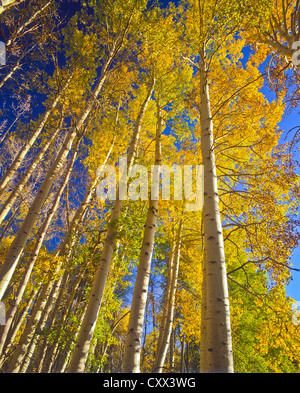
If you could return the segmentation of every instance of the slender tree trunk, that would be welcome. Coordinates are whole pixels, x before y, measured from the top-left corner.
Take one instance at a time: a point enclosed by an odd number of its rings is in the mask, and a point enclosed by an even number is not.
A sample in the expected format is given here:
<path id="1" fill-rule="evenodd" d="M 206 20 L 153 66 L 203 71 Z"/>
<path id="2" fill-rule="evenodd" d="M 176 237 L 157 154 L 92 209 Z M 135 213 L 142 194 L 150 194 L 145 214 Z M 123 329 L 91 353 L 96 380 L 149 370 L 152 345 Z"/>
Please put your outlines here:
<path id="1" fill-rule="evenodd" d="M 19 211 L 21 207 L 22 203 L 24 199 L 22 198 L 18 201 L 18 205 L 15 208 L 15 209 L 12 213 L 8 220 L 6 222 L 5 226 L 3 226 L 1 235 L 0 236 L 0 243 L 4 237 L 6 233 L 11 226 L 11 224 L 13 221 L 16 215 Z"/>
<path id="2" fill-rule="evenodd" d="M 174 348 L 175 332 L 173 327 L 171 331 L 170 342 L 169 359 L 169 369 L 172 371 L 174 368 Z"/>
<path id="3" fill-rule="evenodd" d="M 60 248 L 60 255 L 64 255 L 69 252 L 72 248 L 76 239 L 77 234 L 81 224 L 82 224 L 83 218 L 94 195 L 96 187 L 100 179 L 103 174 L 103 171 L 98 171 L 95 179 L 91 183 L 86 193 L 84 198 L 71 221 L 69 226 L 68 231 Z M 111 146 L 102 165 L 106 165 L 109 158 L 114 147 L 116 136 L 114 136 Z"/>
<path id="4" fill-rule="evenodd" d="M 47 8 L 49 7 L 52 2 L 52 0 L 50 0 L 40 8 L 31 15 L 30 18 L 22 23 L 14 33 L 12 38 L 10 36 L 6 43 L 6 46 L 9 47 L 18 35 L 31 23 Z M 2 0 L 2 3 L 6 1 L 4 0 Z"/>
<path id="5" fill-rule="evenodd" d="M 104 66 L 103 65 L 101 76 L 93 92 L 87 102 L 84 110 L 74 126 L 72 128 L 56 159 L 52 165 L 42 184 L 40 189 L 34 200 L 24 221 L 9 250 L 5 260 L 0 271 L 0 299 L 1 299 L 7 287 L 15 269 L 23 249 L 39 213 L 47 197 L 49 191 L 53 183 L 66 159 L 73 142 L 78 132 L 82 127 L 85 121 L 89 115 L 101 90 L 106 79 L 109 67 L 115 55 L 115 49 L 113 49 Z"/>
<path id="6" fill-rule="evenodd" d="M 0 353 L 1 353 L 4 343 L 7 334 L 15 314 L 20 303 L 27 284 L 33 268 L 39 254 L 40 249 L 42 245 L 49 226 L 58 208 L 61 197 L 64 190 L 69 179 L 70 174 L 77 155 L 77 149 L 80 141 L 78 139 L 77 145 L 70 163 L 68 166 L 66 174 L 64 180 L 60 186 L 55 198 L 53 205 L 50 210 L 45 221 L 40 229 L 39 233 L 30 261 L 27 266 L 25 274 L 23 275 L 19 286 L 17 295 L 14 301 L 14 304 L 9 313 L 7 319 L 5 328 L 0 340 Z"/>
<path id="7" fill-rule="evenodd" d="M 26 185 L 30 177 L 38 165 L 41 161 L 44 155 L 50 146 L 55 140 L 58 134 L 61 129 L 61 123 L 58 128 L 54 132 L 53 134 L 44 145 L 41 150 L 37 155 L 34 160 L 30 165 L 26 172 L 21 179 L 9 196 L 7 200 L 1 208 L 0 213 L 0 225 L 6 217 L 13 205 L 15 201 L 21 193 Z"/>
<path id="8" fill-rule="evenodd" d="M 182 220 L 180 220 L 177 235 L 175 241 L 175 250 L 171 251 L 169 268 L 168 281 L 169 284 L 168 293 L 166 300 L 165 310 L 160 331 L 158 342 L 158 346 L 156 354 L 156 358 L 153 372 L 162 373 L 170 341 L 171 334 L 173 327 L 175 304 L 175 298 L 177 287 L 178 274 L 179 270 L 180 252 L 181 233 L 182 227 Z"/>
<path id="9" fill-rule="evenodd" d="M 152 256 L 154 245 L 154 240 L 158 211 L 159 185 L 159 178 L 161 159 L 161 152 L 160 141 L 163 123 L 160 111 L 159 109 L 157 126 L 156 139 L 155 164 L 153 176 L 155 180 L 153 190 L 153 195 L 150 200 L 144 232 L 138 267 L 133 294 L 127 334 L 125 342 L 125 349 L 122 368 L 122 372 L 131 373 L 136 373 L 140 372 L 140 361 L 141 343 L 144 319 L 147 297 L 151 266 Z"/>
<path id="10" fill-rule="evenodd" d="M 0 297 L 2 297 L 9 283 L 17 265 L 25 245 L 32 229 L 37 220 L 39 212 L 43 206 L 52 185 L 54 181 L 57 177 L 62 166 L 65 162 L 77 133 L 75 129 L 71 134 L 67 136 L 66 140 L 63 144 L 58 155 L 45 178 L 20 228 L 8 252 L 0 271 Z"/>
<path id="11" fill-rule="evenodd" d="M 25 1 L 26 0 L 2 0 L 2 4 L 0 6 L 0 14 L 11 7 Z"/>
<path id="12" fill-rule="evenodd" d="M 168 309 L 168 305 L 170 301 L 171 295 L 171 289 L 172 275 L 173 271 L 172 267 L 174 264 L 175 255 L 176 247 L 176 237 L 175 226 L 174 224 L 173 231 L 171 248 L 169 258 L 168 274 L 167 283 L 164 301 L 163 308 L 163 312 L 162 319 L 160 325 L 160 331 L 157 343 L 157 346 L 155 359 L 156 363 L 159 356 L 160 349 L 161 347 L 164 334 L 163 333 L 165 329 L 167 321 Z M 159 372 L 157 369 L 157 365 L 155 364 L 153 371 L 155 372 Z"/>
<path id="13" fill-rule="evenodd" d="M 21 310 L 20 314 L 19 316 L 14 318 L 13 323 L 10 324 L 10 328 L 3 346 L 2 354 L 0 357 L 0 368 L 5 363 L 6 359 L 9 355 L 10 348 L 14 346 L 14 340 L 20 328 L 24 321 L 24 320 L 28 313 L 29 308 L 30 309 L 33 302 L 35 298 L 34 291 L 33 291 L 32 295 L 28 301 L 28 302 L 25 307 Z"/>
<path id="14" fill-rule="evenodd" d="M 233 363 L 231 334 L 229 301 L 226 270 L 221 219 L 220 215 L 218 190 L 214 149 L 213 125 L 210 104 L 207 66 L 205 60 L 205 53 L 204 49 L 200 55 L 199 65 L 200 79 L 200 92 L 201 102 L 200 106 L 201 126 L 201 146 L 204 171 L 204 196 L 203 219 L 205 254 L 205 277 L 206 283 L 205 287 L 206 293 L 202 295 L 206 302 L 206 316 L 202 323 L 202 329 L 205 329 L 205 342 L 202 343 L 201 362 L 201 372 L 233 372 Z"/>
<path id="15" fill-rule="evenodd" d="M 115 225 L 120 217 L 123 204 L 123 200 L 119 200 L 119 189 L 117 193 L 117 198 L 114 204 L 110 218 L 106 237 L 96 273 L 93 286 L 89 298 L 88 303 L 76 344 L 68 369 L 68 373 L 83 372 L 84 370 L 98 315 L 100 309 L 105 286 L 111 263 L 116 240 L 117 230 L 115 229 Z M 142 105 L 135 125 L 132 141 L 129 148 L 127 159 L 127 162 L 129 173 L 132 166 L 139 138 L 142 122 L 144 116 L 154 88 L 155 80 L 153 80 L 149 90 L 147 96 Z"/>
<path id="16" fill-rule="evenodd" d="M 60 100 L 63 94 L 67 88 L 73 76 L 72 72 L 61 89 L 59 89 L 51 105 L 46 111 L 43 115 L 41 119 L 37 128 L 29 140 L 21 149 L 8 169 L 3 176 L 0 182 L 0 196 L 2 195 L 7 185 L 13 177 L 16 172 L 19 168 L 23 160 L 39 136 L 44 128 L 44 127 L 52 112 L 56 107 Z"/>
<path id="17" fill-rule="evenodd" d="M 7 371 L 9 373 L 18 373 L 22 365 L 29 348 L 33 335 L 40 320 L 43 311 L 47 302 L 47 300 L 51 291 L 51 287 L 52 281 L 50 280 L 49 282 L 45 283 L 33 309 L 27 324 L 23 332 L 22 336 L 10 361 Z M 57 266 L 56 272 L 59 268 Z"/>

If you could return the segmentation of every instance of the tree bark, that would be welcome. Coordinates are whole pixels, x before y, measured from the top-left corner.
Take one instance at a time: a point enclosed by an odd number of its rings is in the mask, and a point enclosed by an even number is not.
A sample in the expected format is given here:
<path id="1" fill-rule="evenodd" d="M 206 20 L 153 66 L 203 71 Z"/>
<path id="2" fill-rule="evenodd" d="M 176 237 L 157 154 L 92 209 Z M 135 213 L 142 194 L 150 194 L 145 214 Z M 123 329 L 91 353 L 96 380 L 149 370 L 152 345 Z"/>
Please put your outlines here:
<path id="1" fill-rule="evenodd" d="M 0 213 L 0 225 L 6 217 L 13 205 L 15 201 L 21 193 L 26 185 L 30 177 L 35 169 L 42 159 L 44 155 L 52 143 L 53 143 L 61 129 L 61 123 L 60 126 L 55 130 L 53 134 L 44 145 L 41 150 L 37 155 L 34 160 L 30 165 L 26 172 L 23 176 L 20 181 L 13 190 L 4 204 L 1 208 Z"/>
<path id="2" fill-rule="evenodd" d="M 76 128 L 66 139 L 49 171 L 44 180 L 22 224 L 8 252 L 0 271 L 0 297 L 1 299 L 11 279 L 31 231 L 37 220 L 39 212 L 43 206 L 52 185 L 54 181 L 57 177 L 62 166 L 65 162 L 77 133 Z"/>
<path id="3" fill-rule="evenodd" d="M 0 14 L 11 7 L 25 1 L 26 0 L 2 0 L 2 4 L 0 6 Z"/>
<path id="4" fill-rule="evenodd" d="M 88 301 L 88 305 L 83 320 L 74 351 L 68 367 L 67 372 L 72 373 L 76 373 L 84 372 L 84 370 L 98 315 L 100 309 L 105 286 L 111 263 L 116 240 L 117 231 L 115 228 L 117 222 L 121 214 L 121 210 L 123 205 L 123 200 L 119 200 L 119 190 L 118 188 L 117 196 L 109 221 L 108 228 L 101 256 L 99 260 L 99 265 L 95 277 L 93 286 Z M 135 155 L 141 129 L 142 121 L 153 92 L 155 80 L 153 80 L 147 95 L 140 109 L 134 129 L 132 141 L 130 145 L 127 157 L 127 163 L 129 173 L 132 166 Z"/>
<path id="5" fill-rule="evenodd" d="M 205 254 L 205 292 L 202 297 L 206 300 L 206 305 L 205 318 L 202 322 L 202 327 L 205 331 L 206 340 L 202 344 L 201 359 L 201 363 L 200 367 L 202 372 L 233 372 L 232 342 L 231 335 L 229 297 L 228 292 L 225 258 L 223 239 L 222 226 L 220 215 L 218 189 L 214 148 L 213 125 L 210 104 L 208 77 L 208 71 L 205 59 L 205 50 L 203 49 L 200 55 L 199 65 L 200 81 L 200 95 L 201 101 L 200 105 L 201 143 L 201 147 L 204 170 L 204 196 L 203 219 Z"/>
<path id="6" fill-rule="evenodd" d="M 78 147 L 80 141 L 78 140 L 76 148 L 74 152 L 70 163 L 68 166 L 66 174 L 64 179 L 56 195 L 53 205 L 50 210 L 40 230 L 34 249 L 32 253 L 31 258 L 26 268 L 26 271 L 21 280 L 16 298 L 15 298 L 13 307 L 9 311 L 4 331 L 0 339 L 0 353 L 1 353 L 5 340 L 15 314 L 20 303 L 27 284 L 29 280 L 31 273 L 38 256 L 49 226 L 58 208 L 61 197 L 64 190 L 69 179 L 70 174 L 77 155 Z"/>
<path id="7" fill-rule="evenodd" d="M 12 179 L 14 175 L 19 168 L 23 160 L 41 133 L 52 112 L 56 107 L 60 100 L 64 92 L 67 88 L 73 76 L 72 72 L 61 89 L 59 89 L 50 107 L 46 110 L 41 119 L 37 128 L 30 138 L 21 149 L 8 169 L 3 176 L 0 182 L 0 197 L 3 193 L 7 185 Z"/>
<path id="8" fill-rule="evenodd" d="M 0 299 L 1 299 L 7 287 L 16 267 L 26 242 L 33 227 L 37 219 L 37 217 L 46 199 L 49 191 L 52 185 L 67 157 L 68 153 L 77 134 L 82 127 L 85 121 L 89 115 L 101 90 L 106 79 L 109 67 L 115 56 L 115 47 L 114 47 L 102 69 L 101 75 L 95 88 L 87 102 L 84 110 L 72 128 L 70 133 L 67 137 L 57 157 L 52 165 L 41 186 L 18 233 L 15 238 L 10 248 L 0 271 Z"/>
<path id="9" fill-rule="evenodd" d="M 161 159 L 161 151 L 160 142 L 163 124 L 160 110 L 158 110 L 158 118 L 156 135 L 155 166 L 153 176 L 155 183 L 153 191 L 153 200 L 149 200 L 149 205 L 143 237 L 143 241 L 140 254 L 138 267 L 133 294 L 127 334 L 125 342 L 125 349 L 122 367 L 122 372 L 129 373 L 136 373 L 140 372 L 140 361 L 141 343 L 144 319 L 147 297 L 151 266 L 152 257 L 154 245 L 154 238 L 155 234 L 158 211 L 159 185 L 159 178 Z"/>
<path id="10" fill-rule="evenodd" d="M 14 340 L 30 309 L 32 304 L 35 299 L 34 291 L 25 307 L 22 310 L 18 316 L 18 318 L 15 318 L 9 332 L 3 348 L 2 354 L 0 358 L 0 366 L 2 369 L 2 365 L 8 360 L 5 358 L 9 357 L 10 348 L 14 346 Z"/>
<path id="11" fill-rule="evenodd" d="M 6 46 L 9 47 L 17 36 L 31 23 L 36 19 L 38 15 L 42 13 L 45 9 L 49 7 L 52 2 L 52 0 L 51 0 L 46 3 L 40 8 L 32 14 L 28 20 L 24 21 L 25 22 L 21 24 L 13 35 L 15 36 L 13 37 L 9 37 L 9 38 L 6 43 Z M 8 0 L 2 0 L 2 3 L 6 1 L 10 1 Z"/>
<path id="12" fill-rule="evenodd" d="M 158 344 L 156 353 L 156 357 L 153 372 L 162 373 L 170 341 L 174 321 L 175 299 L 176 294 L 178 277 L 180 256 L 180 248 L 182 225 L 182 220 L 180 220 L 177 235 L 175 241 L 175 250 L 171 251 L 168 275 L 168 285 L 164 315 L 163 316 L 162 323 L 158 340 Z"/>

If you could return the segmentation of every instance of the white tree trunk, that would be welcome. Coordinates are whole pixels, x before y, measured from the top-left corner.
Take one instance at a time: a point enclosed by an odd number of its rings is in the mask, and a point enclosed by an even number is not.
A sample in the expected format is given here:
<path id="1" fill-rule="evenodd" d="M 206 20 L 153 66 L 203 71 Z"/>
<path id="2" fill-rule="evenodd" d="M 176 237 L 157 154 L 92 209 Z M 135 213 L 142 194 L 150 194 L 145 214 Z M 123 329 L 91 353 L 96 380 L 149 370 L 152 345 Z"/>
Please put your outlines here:
<path id="1" fill-rule="evenodd" d="M 159 187 L 159 178 L 161 159 L 161 153 L 160 142 L 163 123 L 160 111 L 158 111 L 158 117 L 156 137 L 155 164 L 155 170 L 157 172 L 152 174 L 154 179 L 156 179 L 155 186 L 153 190 L 154 199 L 149 201 L 149 205 L 143 237 L 143 241 L 140 253 L 139 261 L 133 294 L 127 333 L 125 343 L 125 349 L 122 367 L 122 372 L 129 373 L 140 373 L 140 361 L 141 343 L 145 312 L 147 297 L 150 275 L 155 233 L 158 211 Z"/>
<path id="2" fill-rule="evenodd" d="M 201 363 L 200 367 L 202 372 L 233 372 L 233 365 L 229 301 L 226 270 L 222 228 L 220 214 L 216 167 L 214 151 L 213 126 L 210 104 L 207 66 L 205 60 L 205 54 L 204 50 L 200 55 L 199 65 L 200 81 L 200 92 L 201 102 L 200 106 L 201 126 L 201 146 L 204 171 L 204 196 L 203 219 L 205 254 L 205 287 L 206 293 L 202 295 L 206 301 L 205 320 L 202 321 L 202 328 L 205 329 L 205 342 L 202 343 L 201 359 Z"/>
<path id="3" fill-rule="evenodd" d="M 23 176 L 20 181 L 13 190 L 6 201 L 2 207 L 0 211 L 0 226 L 12 207 L 15 201 L 22 192 L 28 181 L 30 177 L 42 159 L 44 155 L 52 143 L 53 143 L 62 127 L 58 127 L 53 134 L 49 139 L 44 145 L 41 150 L 37 155 L 26 172 Z"/>
<path id="4" fill-rule="evenodd" d="M 48 300 L 50 293 L 52 289 L 53 281 L 49 280 L 49 281 L 45 283 L 41 292 L 36 302 L 32 311 L 29 319 L 23 332 L 19 342 L 13 354 L 6 372 L 9 373 L 18 373 L 21 367 L 25 357 L 28 351 L 32 339 L 37 326 L 41 318 L 44 309 Z M 60 266 L 58 263 L 55 273 L 59 272 Z"/>
<path id="5" fill-rule="evenodd" d="M 96 273 L 92 289 L 88 301 L 88 303 L 82 323 L 78 336 L 77 342 L 75 347 L 68 367 L 67 372 L 72 373 L 80 373 L 84 372 L 86 362 L 89 350 L 101 305 L 102 299 L 107 278 L 110 268 L 114 250 L 117 232 L 115 226 L 120 216 L 123 204 L 123 200 L 118 199 L 119 189 L 118 191 L 116 200 L 113 207 L 108 226 L 106 237 Z M 142 105 L 135 125 L 132 141 L 130 145 L 127 157 L 127 163 L 129 172 L 134 160 L 143 118 L 152 95 L 155 83 L 154 79 L 149 90 L 147 96 Z"/>
<path id="6" fill-rule="evenodd" d="M 25 273 L 22 277 L 19 286 L 17 295 L 14 301 L 13 307 L 9 311 L 4 331 L 0 339 L 0 354 L 5 342 L 6 337 L 12 322 L 15 314 L 20 303 L 27 284 L 29 280 L 31 273 L 38 256 L 49 226 L 58 208 L 62 194 L 64 190 L 69 179 L 70 174 L 77 155 L 77 147 L 73 154 L 71 162 L 68 166 L 66 174 L 64 180 L 60 186 L 55 198 L 53 205 L 50 210 L 41 228 L 33 251 Z"/>
<path id="7" fill-rule="evenodd" d="M 38 15 L 42 13 L 45 9 L 49 7 L 52 2 L 52 0 L 50 0 L 35 12 L 32 15 L 32 16 L 21 25 L 19 26 L 17 30 L 13 35 L 16 37 L 31 23 L 36 19 Z M 11 37 L 7 40 L 6 45 L 8 47 L 10 46 L 12 42 L 12 38 Z M 7 0 L 2 0 L 2 3 L 7 2 Z"/>
<path id="8" fill-rule="evenodd" d="M 50 107 L 46 111 L 43 115 L 36 130 L 32 135 L 29 140 L 21 149 L 10 166 L 4 174 L 1 180 L 0 185 L 0 197 L 3 193 L 7 185 L 12 179 L 22 163 L 23 160 L 37 139 L 41 133 L 48 119 L 52 112 L 56 107 L 58 103 L 64 92 L 68 86 L 74 74 L 71 74 L 68 78 L 63 86 L 57 93 Z"/>
<path id="9" fill-rule="evenodd" d="M 10 247 L 0 271 L 0 297 L 1 299 L 9 283 L 17 265 L 25 245 L 32 229 L 37 220 L 39 212 L 43 206 L 52 185 L 54 181 L 57 177 L 62 166 L 65 162 L 77 133 L 75 129 L 66 139 L 56 159 L 52 165 L 41 186 L 13 242 Z"/>
<path id="10" fill-rule="evenodd" d="M 2 0 L 2 4 L 0 6 L 0 14 L 6 10 L 7 9 L 14 5 L 15 4 L 13 3 L 18 4 L 26 0 Z"/>
<path id="11" fill-rule="evenodd" d="M 164 314 L 162 320 L 162 324 L 160 330 L 156 355 L 155 363 L 154 367 L 153 372 L 160 373 L 162 372 L 168 350 L 174 321 L 175 299 L 177 287 L 179 267 L 180 255 L 181 229 L 182 231 L 182 220 L 180 220 L 177 235 L 175 240 L 174 238 L 175 249 L 171 250 L 168 273 L 168 282 L 167 295 L 165 301 Z"/>
<path id="12" fill-rule="evenodd" d="M 86 212 L 93 197 L 95 193 L 96 188 L 100 178 L 104 174 L 100 171 L 98 171 L 95 179 L 91 183 L 86 193 L 84 198 L 71 221 L 67 234 L 66 234 L 63 242 L 60 247 L 59 255 L 64 255 L 68 256 L 74 244 L 78 231 L 83 220 Z M 111 147 L 110 148 L 102 165 L 106 165 L 107 162 L 114 147 L 116 136 L 115 136 L 112 141 Z"/>
<path id="13" fill-rule="evenodd" d="M 25 219 L 10 248 L 0 271 L 0 299 L 1 299 L 9 283 L 30 233 L 37 219 L 37 217 L 47 197 L 49 191 L 61 168 L 65 161 L 75 139 L 77 134 L 82 127 L 85 121 L 89 115 L 102 88 L 107 76 L 108 69 L 115 55 L 114 47 L 102 69 L 102 74 L 95 88 L 87 102 L 83 112 L 72 128 L 55 160 L 47 174 L 29 210 Z"/>

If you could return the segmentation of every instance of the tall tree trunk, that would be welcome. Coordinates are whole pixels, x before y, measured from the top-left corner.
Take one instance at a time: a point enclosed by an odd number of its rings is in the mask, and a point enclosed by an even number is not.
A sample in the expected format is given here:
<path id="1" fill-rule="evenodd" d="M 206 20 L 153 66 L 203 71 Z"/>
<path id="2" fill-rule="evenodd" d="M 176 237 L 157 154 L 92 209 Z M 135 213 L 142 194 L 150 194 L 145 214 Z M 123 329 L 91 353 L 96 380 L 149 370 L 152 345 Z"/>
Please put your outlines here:
<path id="1" fill-rule="evenodd" d="M 31 308 L 31 306 L 36 297 L 33 290 L 32 295 L 25 306 L 20 313 L 17 318 L 15 317 L 10 329 L 6 340 L 3 349 L 2 354 L 0 358 L 0 366 L 2 369 L 2 365 L 8 360 L 6 358 L 10 356 L 9 354 L 11 348 L 14 347 L 14 340 L 28 313 Z"/>
<path id="2" fill-rule="evenodd" d="M 54 132 L 53 134 L 44 145 L 33 161 L 30 165 L 26 172 L 11 193 L 6 201 L 1 208 L 0 213 L 0 224 L 1 224 L 12 207 L 15 201 L 21 193 L 25 187 L 30 177 L 38 165 L 41 161 L 44 155 L 50 146 L 55 140 L 57 136 L 61 129 L 62 124 L 61 123 Z"/>
<path id="3" fill-rule="evenodd" d="M 74 129 L 71 134 L 67 136 L 66 140 L 63 144 L 55 160 L 45 178 L 18 232 L 7 254 L 0 271 L 0 297 L 1 299 L 9 283 L 14 272 L 31 231 L 46 200 L 51 187 L 54 181 L 57 177 L 62 166 L 65 162 L 77 133 Z"/>
<path id="4" fill-rule="evenodd" d="M 163 124 L 160 110 L 158 110 L 158 116 L 156 136 L 155 163 L 154 171 L 152 175 L 154 180 L 153 195 L 151 194 L 145 227 L 137 272 L 133 294 L 127 333 L 125 343 L 125 349 L 122 368 L 122 372 L 136 373 L 140 372 L 140 361 L 141 343 L 144 319 L 146 304 L 150 275 L 152 256 L 154 245 L 154 240 L 158 211 L 159 187 L 159 178 L 161 159 L 161 151 L 160 142 Z"/>
<path id="5" fill-rule="evenodd" d="M 13 177 L 16 172 L 19 168 L 24 158 L 27 154 L 41 133 L 52 112 L 56 107 L 60 100 L 63 94 L 67 88 L 73 76 L 72 72 L 63 85 L 61 89 L 59 89 L 50 107 L 46 110 L 41 119 L 37 128 L 32 135 L 29 140 L 21 149 L 10 166 L 4 174 L 0 182 L 0 196 L 2 195 L 7 185 Z"/>
<path id="6" fill-rule="evenodd" d="M 182 220 L 180 220 L 178 230 L 175 241 L 175 250 L 171 251 L 168 274 L 168 282 L 167 295 L 165 299 L 166 303 L 158 340 L 155 363 L 153 371 L 158 373 L 162 373 L 170 341 L 171 334 L 173 327 L 175 304 L 175 298 L 176 294 L 178 277 L 180 256 L 180 244 L 181 240 Z"/>
<path id="7" fill-rule="evenodd" d="M 26 0 L 2 0 L 2 4 L 0 6 L 0 14 L 11 7 L 25 1 Z"/>
<path id="8" fill-rule="evenodd" d="M 52 280 L 50 280 L 44 284 L 41 292 L 35 304 L 29 319 L 23 332 L 19 342 L 11 359 L 7 371 L 9 373 L 18 373 L 21 367 L 30 345 L 33 335 L 40 320 L 44 309 L 46 305 L 48 298 L 52 288 Z M 55 272 L 58 272 L 60 266 L 58 265 Z"/>
<path id="9" fill-rule="evenodd" d="M 62 194 L 64 190 L 69 179 L 70 174 L 77 155 L 78 147 L 80 140 L 78 140 L 77 145 L 75 149 L 71 160 L 68 166 L 65 176 L 64 180 L 60 186 L 55 198 L 53 205 L 50 210 L 41 228 L 30 260 L 27 265 L 25 274 L 22 276 L 21 281 L 19 285 L 18 292 L 14 300 L 14 305 L 9 311 L 4 331 L 0 339 L 0 353 L 1 353 L 5 340 L 15 314 L 20 303 L 27 284 L 33 268 L 38 256 L 49 226 L 58 208 Z"/>
<path id="10" fill-rule="evenodd" d="M 101 256 L 99 260 L 99 265 L 95 277 L 94 282 L 88 301 L 88 305 L 86 310 L 73 354 L 67 371 L 70 373 L 79 372 L 83 372 L 84 370 L 98 315 L 100 309 L 105 286 L 111 263 L 116 240 L 117 232 L 115 225 L 120 217 L 123 204 L 123 200 L 119 199 L 119 190 L 118 188 L 117 196 L 110 218 L 107 232 Z M 140 133 L 143 118 L 154 89 L 155 80 L 153 80 L 147 95 L 140 109 L 134 129 L 132 141 L 130 145 L 127 157 L 127 164 L 129 173 L 132 166 L 135 155 Z"/>
<path id="11" fill-rule="evenodd" d="M 13 34 L 13 36 L 8 39 L 6 43 L 6 46 L 9 47 L 19 34 L 31 23 L 47 8 L 49 7 L 52 2 L 52 0 L 50 0 L 41 7 L 30 16 L 28 20 L 24 21 Z M 8 0 L 2 0 L 2 3 L 8 2 Z"/>
<path id="12" fill-rule="evenodd" d="M 115 56 L 115 47 L 114 47 L 102 69 L 101 75 L 99 80 L 87 102 L 84 110 L 68 135 L 56 159 L 52 165 L 42 184 L 38 193 L 35 198 L 23 223 L 10 248 L 0 271 L 0 299 L 1 299 L 7 287 L 15 269 L 23 249 L 31 231 L 36 221 L 38 215 L 47 197 L 49 191 L 52 185 L 67 157 L 68 153 L 77 134 L 82 127 L 85 121 L 90 114 L 97 98 L 102 88 L 107 76 L 109 67 Z"/>
<path id="13" fill-rule="evenodd" d="M 208 71 L 205 59 L 205 50 L 201 51 L 199 63 L 200 83 L 201 148 L 204 170 L 204 196 L 203 219 L 205 254 L 205 292 L 202 299 L 206 299 L 206 316 L 202 323 L 202 327 L 205 331 L 206 340 L 202 344 L 201 359 L 201 363 L 200 367 L 202 372 L 233 372 L 232 342 L 231 337 L 230 313 L 225 258 L 221 218 L 220 219 L 219 201 L 214 146 L 213 125 L 210 104 L 208 77 Z"/>
<path id="14" fill-rule="evenodd" d="M 84 198 L 72 219 L 66 235 L 62 244 L 61 245 L 59 255 L 64 255 L 69 252 L 72 248 L 74 244 L 76 237 L 83 220 L 83 218 L 90 204 L 95 193 L 96 188 L 100 178 L 103 174 L 103 171 L 97 171 L 95 179 L 92 181 L 87 190 Z M 116 138 L 116 134 L 112 140 L 110 148 L 102 165 L 106 165 L 107 162 L 113 150 L 115 144 Z M 116 118 L 116 124 L 118 121 L 118 117 L 119 107 Z"/>

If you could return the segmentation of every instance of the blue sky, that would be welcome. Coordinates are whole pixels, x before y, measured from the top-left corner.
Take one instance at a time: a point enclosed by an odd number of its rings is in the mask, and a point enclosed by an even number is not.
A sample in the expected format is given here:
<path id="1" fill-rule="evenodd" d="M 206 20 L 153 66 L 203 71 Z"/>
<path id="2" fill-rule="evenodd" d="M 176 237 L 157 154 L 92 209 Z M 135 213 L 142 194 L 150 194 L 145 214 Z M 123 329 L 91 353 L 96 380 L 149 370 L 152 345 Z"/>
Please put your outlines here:
<path id="1" fill-rule="evenodd" d="M 284 142 L 284 139 L 289 131 L 295 127 L 300 126 L 300 106 L 292 111 L 285 115 L 279 124 L 279 128 L 283 131 L 282 138 L 281 142 Z M 291 271 L 292 279 L 286 287 L 286 294 L 291 297 L 297 301 L 300 301 L 300 272 L 295 271 Z M 300 248 L 294 250 L 293 257 L 292 255 L 291 262 L 292 266 L 297 269 L 300 269 Z M 275 94 L 265 85 L 262 89 L 263 94 L 266 96 L 269 101 L 275 100 Z M 243 63 L 244 65 L 247 61 L 250 53 L 251 52 L 249 47 L 243 49 L 244 56 Z M 289 141 L 295 135 L 292 131 L 288 136 Z M 263 74 L 264 70 L 264 65 L 262 65 L 260 70 Z M 296 172 L 300 175 L 300 169 Z M 299 159 L 299 156 L 294 158 Z M 300 207 L 299 212 L 300 214 Z"/>
<path id="2" fill-rule="evenodd" d="M 297 108 L 289 114 L 285 116 L 282 120 L 279 125 L 281 129 L 285 131 L 285 134 L 294 127 L 300 126 L 300 119 L 299 108 Z M 293 280 L 287 285 L 286 290 L 287 295 L 293 298 L 297 301 L 300 301 L 300 272 L 292 271 Z M 294 251 L 291 261 L 294 268 L 300 269 L 300 247 Z M 300 176 L 300 167 L 298 173 Z M 292 136 L 295 134 L 291 134 L 291 138 Z"/>

